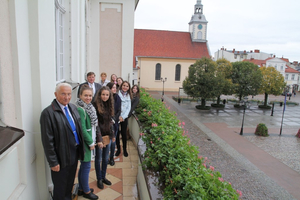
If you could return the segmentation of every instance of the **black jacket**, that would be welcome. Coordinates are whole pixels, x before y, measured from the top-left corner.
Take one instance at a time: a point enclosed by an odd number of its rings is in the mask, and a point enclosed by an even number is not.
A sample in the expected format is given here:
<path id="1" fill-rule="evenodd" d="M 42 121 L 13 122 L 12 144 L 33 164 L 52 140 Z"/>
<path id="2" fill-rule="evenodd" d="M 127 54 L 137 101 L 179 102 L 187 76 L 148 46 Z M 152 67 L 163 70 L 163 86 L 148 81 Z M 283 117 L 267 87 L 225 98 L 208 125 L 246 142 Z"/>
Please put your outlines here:
<path id="1" fill-rule="evenodd" d="M 80 146 L 76 147 L 76 142 L 72 130 L 64 113 L 55 99 L 54 99 L 50 105 L 42 111 L 40 119 L 42 141 L 46 158 L 51 168 L 59 164 L 61 168 L 65 167 L 72 164 L 73 162 L 78 161 L 75 153 L 77 148 L 78 152 L 78 159 L 84 159 L 84 152 L 82 131 L 80 117 L 76 106 L 70 103 L 68 105 L 76 126 L 76 130 L 80 141 Z"/>

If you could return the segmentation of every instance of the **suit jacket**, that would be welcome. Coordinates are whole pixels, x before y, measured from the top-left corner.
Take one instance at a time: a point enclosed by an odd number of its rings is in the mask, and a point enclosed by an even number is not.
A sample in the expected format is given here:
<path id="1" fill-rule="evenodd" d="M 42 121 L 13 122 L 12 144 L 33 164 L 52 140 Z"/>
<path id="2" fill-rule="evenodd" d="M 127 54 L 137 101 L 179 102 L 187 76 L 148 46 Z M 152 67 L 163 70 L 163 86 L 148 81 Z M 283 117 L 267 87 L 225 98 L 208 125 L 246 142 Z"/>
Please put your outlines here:
<path id="1" fill-rule="evenodd" d="M 99 91 L 102 86 L 98 83 L 94 82 L 95 88 L 95 94 L 93 95 L 93 99 L 94 101 L 94 97 L 98 91 L 98 89 Z M 85 84 L 89 85 L 88 84 L 88 82 L 83 82 L 85 83 L 80 84 L 78 88 L 77 98 L 78 97 L 79 99 L 80 94 L 79 94 L 81 86 Z"/>
<path id="2" fill-rule="evenodd" d="M 75 138 L 71 127 L 64 113 L 55 99 L 54 99 L 50 106 L 49 106 L 42 111 L 40 119 L 42 142 L 47 160 L 50 166 L 53 167 L 59 164 L 61 168 L 71 165 L 78 161 L 78 159 L 83 159 L 84 155 L 83 139 L 81 123 L 79 114 L 76 106 L 70 103 L 68 105 L 71 116 L 72 115 L 76 128 L 80 144 L 76 146 Z"/>

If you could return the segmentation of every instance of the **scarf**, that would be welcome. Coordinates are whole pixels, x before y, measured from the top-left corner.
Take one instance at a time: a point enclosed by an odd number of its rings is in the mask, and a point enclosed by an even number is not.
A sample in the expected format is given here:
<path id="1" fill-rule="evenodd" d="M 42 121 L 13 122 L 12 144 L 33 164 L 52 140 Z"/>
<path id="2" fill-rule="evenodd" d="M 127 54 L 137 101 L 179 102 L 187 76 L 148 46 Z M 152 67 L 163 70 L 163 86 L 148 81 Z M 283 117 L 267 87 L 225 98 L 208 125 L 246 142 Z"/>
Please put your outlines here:
<path id="1" fill-rule="evenodd" d="M 98 119 L 96 114 L 96 110 L 92 104 L 91 103 L 87 104 L 84 102 L 79 98 L 78 98 L 75 103 L 77 105 L 85 109 L 85 110 L 89 116 L 91 120 L 91 125 L 93 126 L 98 124 Z"/>
<path id="2" fill-rule="evenodd" d="M 120 91 L 124 98 L 127 94 L 127 92 L 125 92 L 122 90 L 120 90 Z"/>

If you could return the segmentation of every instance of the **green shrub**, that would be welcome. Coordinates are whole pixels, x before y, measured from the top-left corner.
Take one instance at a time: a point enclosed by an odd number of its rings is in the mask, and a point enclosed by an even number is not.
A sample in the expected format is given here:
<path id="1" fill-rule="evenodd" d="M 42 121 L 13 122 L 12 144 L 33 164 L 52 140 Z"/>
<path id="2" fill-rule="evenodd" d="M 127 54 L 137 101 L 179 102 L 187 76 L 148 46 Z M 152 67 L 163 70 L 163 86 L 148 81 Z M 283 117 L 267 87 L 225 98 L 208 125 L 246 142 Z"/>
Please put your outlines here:
<path id="1" fill-rule="evenodd" d="M 267 106 L 263 105 L 259 105 L 258 107 L 264 109 L 271 109 L 272 107 L 273 106 L 265 105 Z"/>
<path id="2" fill-rule="evenodd" d="M 169 112 L 170 108 L 160 101 L 153 98 L 141 88 L 141 96 L 139 105 L 136 110 L 139 119 L 142 123 L 143 127 L 140 134 L 146 145 L 147 149 L 143 155 L 144 159 L 142 163 L 143 168 L 159 172 L 159 180 L 164 186 L 164 199 L 222 199 L 226 200 L 233 199 L 238 200 L 239 196 L 241 192 L 232 188 L 231 184 L 223 180 L 221 174 L 214 170 L 214 166 L 206 167 L 207 158 L 198 157 L 198 147 L 190 145 L 190 140 L 187 136 L 187 131 L 184 130 L 185 123 L 178 120 L 175 112 Z"/>
<path id="3" fill-rule="evenodd" d="M 255 131 L 255 135 L 262 136 L 266 137 L 269 136 L 268 131 L 268 129 L 266 125 L 262 123 L 261 123 L 259 124 L 258 124 Z"/>
<path id="4" fill-rule="evenodd" d="M 195 107 L 200 110 L 209 110 L 212 108 L 210 106 L 206 106 L 196 105 Z"/>
<path id="5" fill-rule="evenodd" d="M 224 108 L 226 106 L 223 104 L 219 104 L 213 103 L 212 102 L 211 107 L 220 108 Z"/>

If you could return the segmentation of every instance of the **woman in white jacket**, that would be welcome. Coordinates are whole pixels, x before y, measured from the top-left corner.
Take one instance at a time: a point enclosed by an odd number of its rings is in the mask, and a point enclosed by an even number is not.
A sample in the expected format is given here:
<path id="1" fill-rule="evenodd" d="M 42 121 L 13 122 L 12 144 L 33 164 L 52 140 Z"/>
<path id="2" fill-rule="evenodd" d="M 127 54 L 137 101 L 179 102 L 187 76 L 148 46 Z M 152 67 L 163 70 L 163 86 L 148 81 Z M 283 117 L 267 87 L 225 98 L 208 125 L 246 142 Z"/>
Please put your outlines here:
<path id="1" fill-rule="evenodd" d="M 121 127 L 121 131 L 120 131 L 118 131 L 117 137 L 116 139 L 117 151 L 115 154 L 115 156 L 119 156 L 121 151 L 120 145 L 120 141 L 119 136 L 120 138 L 120 132 L 121 132 L 122 137 L 123 149 L 123 154 L 126 158 L 128 155 L 128 153 L 126 149 L 127 147 L 127 135 L 126 135 L 128 120 L 128 116 L 131 109 L 131 96 L 130 84 L 128 81 L 124 81 L 120 86 L 118 94 L 121 100 L 121 113 L 119 119 Z"/>

